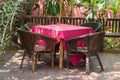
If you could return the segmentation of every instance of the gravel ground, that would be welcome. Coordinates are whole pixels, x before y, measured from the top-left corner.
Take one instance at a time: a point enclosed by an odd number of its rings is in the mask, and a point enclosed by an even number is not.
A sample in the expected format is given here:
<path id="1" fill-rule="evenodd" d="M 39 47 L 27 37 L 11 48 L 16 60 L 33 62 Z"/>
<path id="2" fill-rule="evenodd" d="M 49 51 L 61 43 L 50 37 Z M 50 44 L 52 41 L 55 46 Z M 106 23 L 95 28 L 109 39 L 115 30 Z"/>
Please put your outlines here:
<path id="1" fill-rule="evenodd" d="M 94 56 L 91 60 L 92 63 L 91 68 L 92 71 L 89 76 L 85 74 L 85 67 L 84 65 L 80 65 L 77 67 L 73 67 L 71 64 L 71 67 L 69 69 L 64 66 L 64 68 L 63 69 L 59 69 L 58 66 L 58 58 L 57 58 L 55 63 L 55 67 L 53 68 L 50 67 L 50 57 L 48 56 L 41 56 L 43 57 L 40 62 L 38 62 L 37 68 L 35 73 L 32 73 L 31 70 L 31 61 L 27 56 L 24 62 L 23 68 L 21 70 L 19 67 L 21 60 L 22 56 L 21 51 L 18 51 L 18 52 L 11 54 L 7 53 L 9 54 L 3 59 L 5 60 L 2 65 L 1 63 L 0 72 L 0 80 L 120 80 L 120 54 L 102 53 L 100 55 L 101 59 L 103 63 L 103 65 L 105 69 L 105 71 L 101 72 L 99 72 L 99 65 L 96 58 Z M 118 52 L 115 53 L 119 53 L 120 51 Z M 110 50 L 109 52 L 111 52 Z"/>

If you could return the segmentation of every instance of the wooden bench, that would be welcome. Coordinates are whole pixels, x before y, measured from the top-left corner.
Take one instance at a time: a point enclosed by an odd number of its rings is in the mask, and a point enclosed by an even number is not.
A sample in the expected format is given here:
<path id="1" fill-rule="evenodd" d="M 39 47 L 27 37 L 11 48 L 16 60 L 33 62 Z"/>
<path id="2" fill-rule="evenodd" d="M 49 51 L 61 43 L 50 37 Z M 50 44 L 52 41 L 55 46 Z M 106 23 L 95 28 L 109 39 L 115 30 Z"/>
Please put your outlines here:
<path id="1" fill-rule="evenodd" d="M 120 37 L 120 33 L 107 33 L 106 32 L 105 37 Z"/>
<path id="2" fill-rule="evenodd" d="M 105 37 L 120 37 L 120 18 L 110 18 L 108 19 L 107 19 L 106 23 L 105 27 L 106 26 L 104 29 L 105 33 L 106 32 Z M 105 29 L 106 27 L 106 30 Z M 108 31 L 110 32 L 107 32 Z"/>

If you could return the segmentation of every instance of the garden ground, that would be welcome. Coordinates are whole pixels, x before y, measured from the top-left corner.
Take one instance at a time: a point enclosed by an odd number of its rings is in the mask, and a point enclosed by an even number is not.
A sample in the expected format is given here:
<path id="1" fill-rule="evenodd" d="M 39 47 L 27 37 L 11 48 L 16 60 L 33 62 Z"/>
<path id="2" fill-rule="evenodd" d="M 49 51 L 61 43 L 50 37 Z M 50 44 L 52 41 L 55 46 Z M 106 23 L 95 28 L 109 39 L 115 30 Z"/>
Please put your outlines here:
<path id="1" fill-rule="evenodd" d="M 72 65 L 69 69 L 64 66 L 64 68 L 63 69 L 59 69 L 58 66 L 58 57 L 55 63 L 55 67 L 53 68 L 50 67 L 50 57 L 48 56 L 43 56 L 42 61 L 38 63 L 37 68 L 35 73 L 32 73 L 31 70 L 31 60 L 28 60 L 27 56 L 26 58 L 22 69 L 19 68 L 20 62 L 21 62 L 22 54 L 20 49 L 19 51 L 18 51 L 14 53 L 6 53 L 3 60 L 4 60 L 2 64 L 1 63 L 0 72 L 0 80 L 120 80 L 120 50 L 106 50 L 103 52 L 99 54 L 103 64 L 105 70 L 103 72 L 99 72 L 100 68 L 96 58 L 94 57 L 91 58 L 91 71 L 90 75 L 86 75 L 85 72 L 85 67 L 84 65 L 80 65 L 77 67 L 72 67 Z"/>

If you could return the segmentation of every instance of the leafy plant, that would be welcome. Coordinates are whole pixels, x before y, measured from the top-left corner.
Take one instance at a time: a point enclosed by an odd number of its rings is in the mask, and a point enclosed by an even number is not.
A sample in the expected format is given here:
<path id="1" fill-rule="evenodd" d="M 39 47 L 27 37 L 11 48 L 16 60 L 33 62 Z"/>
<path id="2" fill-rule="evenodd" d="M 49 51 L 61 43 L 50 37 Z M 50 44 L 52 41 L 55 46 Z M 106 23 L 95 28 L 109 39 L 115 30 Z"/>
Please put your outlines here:
<path id="1" fill-rule="evenodd" d="M 97 19 L 97 11 L 105 8 L 106 1 L 104 0 L 82 0 L 78 5 L 77 3 L 77 7 L 84 7 L 85 8 L 85 12 L 82 13 L 84 14 L 86 19 L 90 21 L 92 20 L 92 21 L 96 19 Z"/>
<path id="2" fill-rule="evenodd" d="M 104 45 L 106 49 L 119 48 L 120 48 L 120 43 L 118 43 L 120 40 L 117 38 L 105 38 L 104 41 L 105 39 L 104 43 L 105 41 Z"/>
<path id="3" fill-rule="evenodd" d="M 52 16 L 56 16 L 60 14 L 60 0 L 46 0 L 44 8 L 44 14 L 47 15 Z M 75 0 L 63 0 L 62 7 L 62 17 L 65 13 L 64 9 L 66 4 L 68 4 L 70 8 L 70 15 L 68 16 L 72 16 L 73 10 L 75 6 L 76 5 Z"/>
<path id="4" fill-rule="evenodd" d="M 68 16 L 72 16 L 73 12 L 74 7 L 75 9 L 76 4 L 75 0 L 67 0 L 67 2 L 70 7 L 70 15 Z"/>
<path id="5" fill-rule="evenodd" d="M 47 0 L 44 7 L 45 7 L 44 10 L 44 14 L 47 15 L 55 16 L 59 14 L 60 10 L 60 0 Z"/>
<path id="6" fill-rule="evenodd" d="M 31 12 L 38 8 L 40 8 L 40 5 L 36 2 L 33 0 L 26 0 L 26 1 L 25 5 L 24 3 L 25 15 L 31 15 L 33 13 Z M 33 8 L 33 6 L 34 6 L 34 7 Z"/>
<path id="7" fill-rule="evenodd" d="M 14 28 L 16 27 L 14 27 L 17 20 L 18 15 L 19 17 L 19 13 L 21 10 L 21 4 L 25 2 L 24 0 L 4 0 L 3 2 L 2 0 L 2 5 L 0 7 L 0 28 L 1 26 L 0 31 L 0 49 L 4 50 L 5 49 L 9 47 L 10 45 L 10 43 L 12 39 L 12 37 L 14 33 Z"/>
<path id="8" fill-rule="evenodd" d="M 120 4 L 120 0 L 110 0 L 111 5 L 108 6 L 108 9 L 111 9 L 113 12 L 113 16 L 116 17 L 118 11 L 118 7 Z"/>

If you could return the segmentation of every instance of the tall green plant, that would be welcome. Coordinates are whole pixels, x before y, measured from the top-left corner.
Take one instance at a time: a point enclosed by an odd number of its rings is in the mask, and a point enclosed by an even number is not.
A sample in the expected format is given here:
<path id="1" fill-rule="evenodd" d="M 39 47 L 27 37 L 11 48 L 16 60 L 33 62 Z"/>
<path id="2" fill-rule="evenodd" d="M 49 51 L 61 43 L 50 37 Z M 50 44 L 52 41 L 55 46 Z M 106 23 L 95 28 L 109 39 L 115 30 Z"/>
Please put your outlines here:
<path id="1" fill-rule="evenodd" d="M 9 46 L 9 44 L 11 41 L 12 35 L 14 34 L 13 31 L 15 23 L 17 19 L 17 16 L 19 16 L 19 13 L 21 9 L 21 4 L 25 1 L 23 0 L 5 0 L 1 3 L 3 4 L 0 6 L 0 48 L 3 49 L 4 49 Z"/>
<path id="2" fill-rule="evenodd" d="M 60 0 L 46 0 L 44 8 L 44 14 L 46 15 L 55 16 L 59 14 L 60 12 Z"/>
<path id="3" fill-rule="evenodd" d="M 68 3 L 70 7 L 70 15 L 68 16 L 72 16 L 73 12 L 74 9 L 76 5 L 76 1 L 74 0 L 67 0 Z"/>
<path id="4" fill-rule="evenodd" d="M 52 16 L 56 16 L 60 14 L 60 0 L 46 0 L 44 8 L 44 14 L 47 15 Z M 73 12 L 73 10 L 75 6 L 76 5 L 75 0 L 63 0 L 62 7 L 62 14 L 64 15 L 65 14 L 64 9 L 66 4 L 68 4 L 70 8 L 70 15 L 68 16 L 71 16 Z"/>

